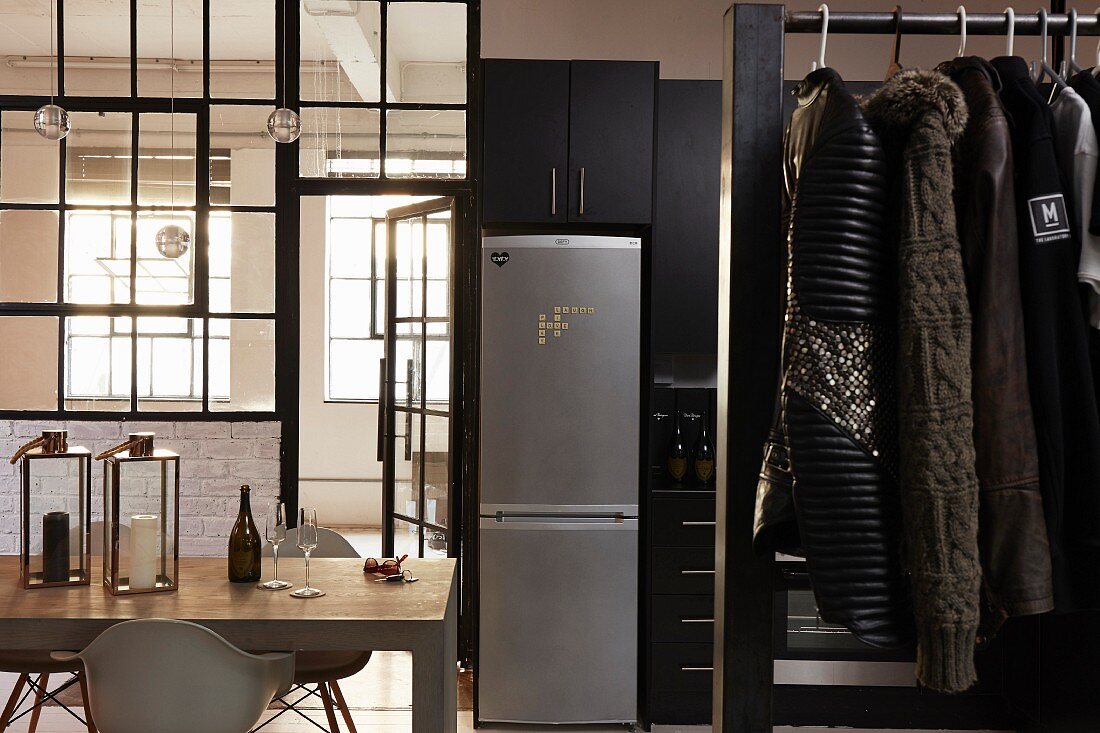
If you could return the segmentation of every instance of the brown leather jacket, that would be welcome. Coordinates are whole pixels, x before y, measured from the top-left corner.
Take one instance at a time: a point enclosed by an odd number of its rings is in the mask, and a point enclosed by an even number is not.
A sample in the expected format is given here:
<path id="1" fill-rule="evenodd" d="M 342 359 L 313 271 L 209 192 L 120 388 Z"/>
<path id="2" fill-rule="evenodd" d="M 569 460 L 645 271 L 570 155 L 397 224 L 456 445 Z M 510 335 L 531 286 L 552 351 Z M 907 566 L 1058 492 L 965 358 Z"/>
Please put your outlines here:
<path id="1" fill-rule="evenodd" d="M 998 96 L 1000 80 L 992 65 L 979 57 L 963 57 L 942 64 L 937 68 L 960 86 L 969 109 L 969 122 L 956 149 L 955 201 L 972 317 L 972 382 L 975 424 L 974 432 L 980 495 L 979 541 L 985 597 L 993 613 L 994 629 L 1004 617 L 1043 613 L 1053 608 L 1050 554 L 1040 492 L 1036 439 L 1028 386 L 1019 275 L 1010 123 Z"/>

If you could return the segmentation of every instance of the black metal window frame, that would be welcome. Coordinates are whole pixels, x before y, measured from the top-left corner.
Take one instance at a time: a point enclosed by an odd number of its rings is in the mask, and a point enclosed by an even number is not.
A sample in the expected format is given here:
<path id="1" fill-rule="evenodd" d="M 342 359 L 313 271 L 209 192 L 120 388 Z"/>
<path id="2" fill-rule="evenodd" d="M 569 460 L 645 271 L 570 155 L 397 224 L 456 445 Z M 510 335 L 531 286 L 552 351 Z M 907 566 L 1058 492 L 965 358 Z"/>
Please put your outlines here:
<path id="1" fill-rule="evenodd" d="M 0 419 L 124 419 L 258 421 L 279 419 L 279 392 L 288 386 L 275 379 L 274 411 L 211 410 L 210 388 L 210 320 L 271 320 L 276 332 L 276 370 L 282 345 L 279 338 L 280 291 L 278 265 L 289 245 L 279 237 L 279 192 L 272 206 L 210 204 L 211 109 L 223 106 L 249 106 L 272 108 L 276 99 L 211 96 L 210 11 L 213 0 L 202 0 L 202 95 L 178 98 L 138 96 L 138 1 L 129 0 L 129 43 L 130 87 L 129 96 L 72 96 L 65 94 L 65 0 L 56 0 L 56 26 L 53 30 L 56 47 L 57 103 L 70 112 L 122 113 L 131 115 L 129 204 L 70 203 L 66 199 L 68 140 L 59 141 L 58 202 L 45 204 L 0 201 L 0 210 L 54 211 L 58 213 L 57 302 L 45 303 L 0 302 L 0 316 L 56 317 L 58 321 L 57 382 L 57 410 L 17 410 L 0 405 Z M 209 302 L 209 218 L 212 213 L 266 213 L 275 217 L 275 308 L 267 312 L 210 311 Z M 128 212 L 131 220 L 130 271 L 130 298 L 128 303 L 94 304 L 66 302 L 66 214 L 77 211 Z M 66 400 L 83 401 L 87 398 L 67 395 L 67 319 L 82 316 L 126 317 L 132 319 L 129 410 L 69 409 Z M 156 402 L 178 402 L 183 400 L 139 397 L 137 319 L 141 317 L 177 317 L 203 321 L 201 410 L 150 410 Z M 190 304 L 172 305 L 136 303 L 137 221 L 141 215 L 169 212 L 193 217 L 192 258 L 193 296 Z M 195 121 L 195 142 L 194 203 L 175 205 L 138 204 L 141 115 L 173 112 L 178 116 L 192 115 Z M 37 95 L 0 95 L 0 112 L 32 111 L 51 101 L 49 94 Z M 285 57 L 285 44 L 279 32 L 283 0 L 271 0 L 276 10 L 274 37 L 277 70 Z M 276 97 L 282 89 L 276 73 Z M 278 161 L 272 175 L 277 178 Z"/>

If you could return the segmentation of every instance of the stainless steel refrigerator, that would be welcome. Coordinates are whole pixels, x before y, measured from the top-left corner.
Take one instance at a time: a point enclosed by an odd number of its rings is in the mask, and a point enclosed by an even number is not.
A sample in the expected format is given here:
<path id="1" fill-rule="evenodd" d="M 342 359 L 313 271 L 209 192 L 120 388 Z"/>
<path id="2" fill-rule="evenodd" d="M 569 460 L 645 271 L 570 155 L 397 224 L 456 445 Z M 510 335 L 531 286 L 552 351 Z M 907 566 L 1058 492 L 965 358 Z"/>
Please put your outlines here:
<path id="1" fill-rule="evenodd" d="M 635 722 L 637 718 L 639 433 L 640 427 L 640 239 L 600 236 L 534 235 L 483 238 L 480 446 L 479 615 L 478 698 L 480 720 L 527 723 Z"/>

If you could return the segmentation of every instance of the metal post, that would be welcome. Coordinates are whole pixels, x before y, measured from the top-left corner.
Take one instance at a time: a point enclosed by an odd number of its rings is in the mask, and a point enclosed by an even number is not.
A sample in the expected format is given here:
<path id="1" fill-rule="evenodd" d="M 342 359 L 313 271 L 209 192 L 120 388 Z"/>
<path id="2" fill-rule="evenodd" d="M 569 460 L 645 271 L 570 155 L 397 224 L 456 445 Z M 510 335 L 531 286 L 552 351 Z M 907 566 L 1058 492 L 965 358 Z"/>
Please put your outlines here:
<path id="1" fill-rule="evenodd" d="M 772 729 L 772 560 L 755 557 L 751 546 L 756 484 L 764 442 L 771 419 L 780 348 L 784 250 L 781 232 L 781 181 L 784 12 L 783 5 L 735 4 L 726 12 L 723 75 L 723 118 L 719 276 L 718 443 L 715 617 L 714 698 L 713 724 L 715 733 L 769 733 Z"/>

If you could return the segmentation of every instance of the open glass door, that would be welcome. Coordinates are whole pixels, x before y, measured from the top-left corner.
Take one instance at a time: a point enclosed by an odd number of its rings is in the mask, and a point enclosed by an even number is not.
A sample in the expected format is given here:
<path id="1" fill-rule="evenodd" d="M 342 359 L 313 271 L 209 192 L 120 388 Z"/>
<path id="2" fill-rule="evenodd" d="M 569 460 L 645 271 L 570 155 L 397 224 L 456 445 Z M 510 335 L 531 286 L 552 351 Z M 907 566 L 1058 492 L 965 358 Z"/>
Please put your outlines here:
<path id="1" fill-rule="evenodd" d="M 451 511 L 454 504 L 452 473 L 452 390 L 454 273 L 453 264 L 456 223 L 454 198 L 447 197 L 428 200 L 388 211 L 386 221 L 387 243 L 385 349 L 379 430 L 383 453 L 383 551 L 386 556 L 446 556 L 453 546 Z"/>

